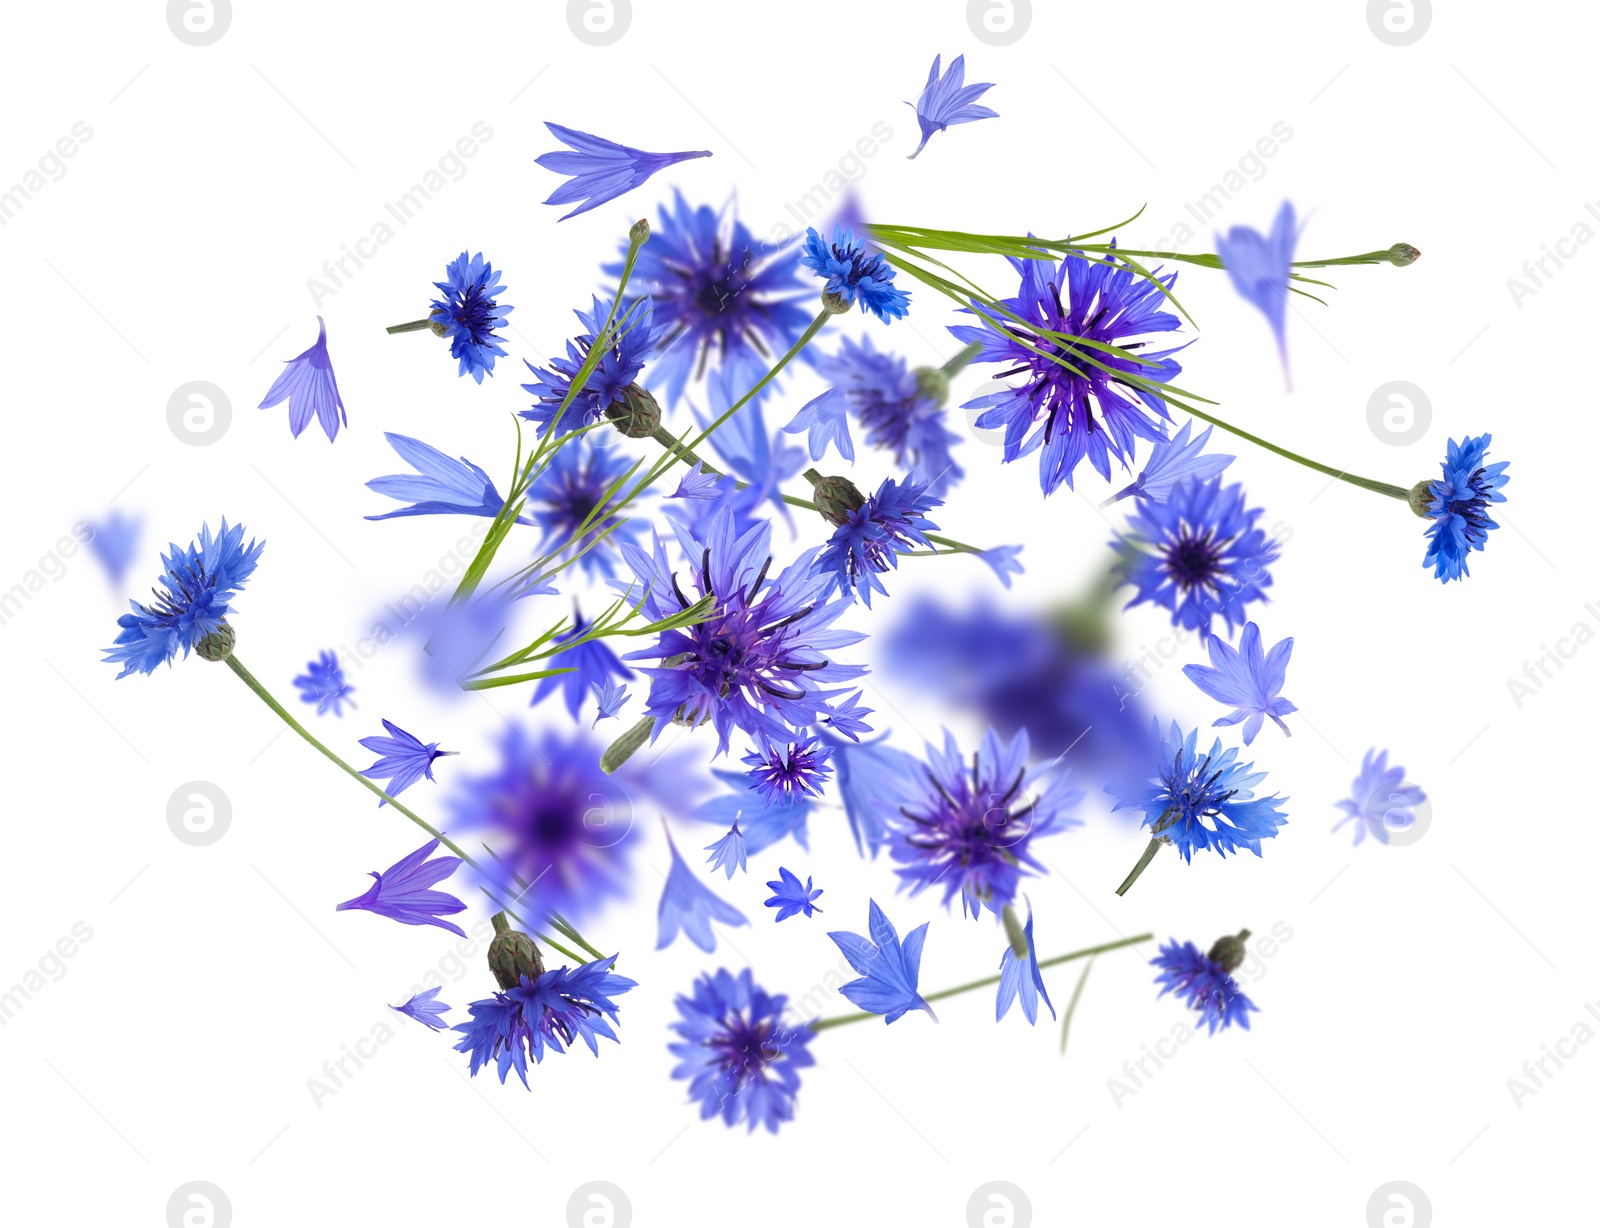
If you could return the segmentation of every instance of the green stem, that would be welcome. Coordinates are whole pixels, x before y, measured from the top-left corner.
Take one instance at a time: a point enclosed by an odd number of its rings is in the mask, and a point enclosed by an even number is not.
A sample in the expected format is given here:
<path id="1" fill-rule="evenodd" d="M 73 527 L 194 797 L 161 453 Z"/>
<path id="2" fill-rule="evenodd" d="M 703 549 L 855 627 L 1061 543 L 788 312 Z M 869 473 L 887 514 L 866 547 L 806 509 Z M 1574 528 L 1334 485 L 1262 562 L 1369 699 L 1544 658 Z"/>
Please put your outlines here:
<path id="1" fill-rule="evenodd" d="M 981 343 L 973 342 L 964 347 L 938 368 L 939 372 L 947 377 L 958 373 L 973 361 L 981 350 Z"/>
<path id="2" fill-rule="evenodd" d="M 1147 933 L 1130 938 L 1126 938 L 1039 961 L 1038 967 L 1042 969 L 1148 941 L 1153 938 L 1153 934 Z M 928 1003 L 1000 983 L 1001 978 L 998 974 L 922 996 Z M 816 1031 L 873 1018 L 881 1018 L 880 1013 L 861 1012 L 819 1019 L 808 1026 Z"/>
<path id="3" fill-rule="evenodd" d="M 387 327 L 386 332 L 391 335 L 427 330 L 432 327 L 432 317 Z"/>
<path id="4" fill-rule="evenodd" d="M 550 918 L 552 924 L 560 933 L 569 938 L 596 959 L 605 958 L 604 953 L 598 950 L 584 939 L 573 926 L 558 914 L 552 913 Z"/>
<path id="5" fill-rule="evenodd" d="M 1185 410 L 1190 414 L 1274 453 L 1331 477 L 1405 502 L 1410 494 L 1408 489 L 1351 474 L 1314 461 L 1271 443 L 1192 406 L 1184 406 Z"/>
<path id="6" fill-rule="evenodd" d="M 1140 876 L 1150 863 L 1164 842 L 1161 838 L 1155 837 L 1150 840 L 1145 850 L 1134 867 L 1116 891 L 1119 897 L 1123 895 Z"/>

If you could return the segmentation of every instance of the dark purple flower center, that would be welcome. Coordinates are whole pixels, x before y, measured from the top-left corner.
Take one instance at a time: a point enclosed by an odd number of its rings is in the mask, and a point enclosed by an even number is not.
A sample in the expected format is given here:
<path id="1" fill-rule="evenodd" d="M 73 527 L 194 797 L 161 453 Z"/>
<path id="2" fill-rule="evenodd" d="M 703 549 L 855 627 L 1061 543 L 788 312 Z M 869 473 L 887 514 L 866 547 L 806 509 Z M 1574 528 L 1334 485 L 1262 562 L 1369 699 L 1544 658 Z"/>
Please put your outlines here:
<path id="1" fill-rule="evenodd" d="M 1225 543 L 1218 543 L 1212 530 L 1208 528 L 1201 532 L 1185 529 L 1167 546 L 1165 563 L 1167 572 L 1178 586 L 1187 590 L 1216 587 L 1218 578 L 1224 573 L 1221 563 Z"/>
<path id="2" fill-rule="evenodd" d="M 497 301 L 484 295 L 483 286 L 481 282 L 466 287 L 457 294 L 451 306 L 451 319 L 458 327 L 467 331 L 474 345 L 481 345 L 489 338 L 497 321 L 495 314 Z"/>
<path id="3" fill-rule="evenodd" d="M 931 769 L 923 768 L 938 797 L 929 813 L 919 815 L 902 806 L 899 812 L 917 828 L 905 838 L 906 844 L 964 870 L 1011 857 L 1007 850 L 1025 839 L 1031 827 L 1032 801 L 1013 807 L 1026 773 L 1021 768 L 1009 783 L 982 777 L 979 756 L 974 752 L 970 786 L 966 778 L 943 783 Z"/>
<path id="4" fill-rule="evenodd" d="M 1485 469 L 1479 468 L 1468 479 L 1465 492 L 1445 489 L 1455 483 L 1433 482 L 1432 487 L 1435 498 L 1436 516 L 1460 516 L 1467 525 L 1466 535 L 1470 539 L 1486 538 L 1488 529 L 1488 518 L 1486 511 L 1492 489 L 1484 479 Z"/>
<path id="5" fill-rule="evenodd" d="M 826 667 L 827 660 L 813 663 L 788 659 L 782 629 L 809 614 L 813 606 L 767 621 L 765 601 L 756 601 L 772 563 L 770 556 L 749 588 L 727 596 L 716 594 L 722 604 L 717 615 L 684 631 L 695 647 L 677 658 L 677 667 L 692 674 L 703 686 L 723 699 L 737 691 L 762 692 L 780 699 L 800 700 L 807 690 L 798 680 L 798 674 Z M 700 593 L 714 593 L 710 578 L 710 552 L 708 548 L 701 558 Z M 687 610 L 691 604 L 674 573 L 672 583 L 680 607 Z"/>
<path id="6" fill-rule="evenodd" d="M 764 1068 L 782 1057 L 782 1047 L 775 1039 L 774 1021 L 770 1019 L 746 1019 L 740 1012 L 728 1012 L 719 1019 L 719 1028 L 705 1044 L 713 1052 L 715 1063 L 733 1081 L 735 1093 L 751 1082 L 765 1081 Z"/>
<path id="7" fill-rule="evenodd" d="M 1163 774 L 1171 818 L 1166 824 L 1158 821 L 1155 831 L 1178 822 L 1191 822 L 1201 818 L 1213 818 L 1220 814 L 1222 805 L 1234 795 L 1235 790 L 1220 788 L 1218 784 L 1222 769 L 1209 774 L 1209 757 L 1187 771 L 1182 768 L 1182 750 L 1175 755 L 1172 770 Z"/>

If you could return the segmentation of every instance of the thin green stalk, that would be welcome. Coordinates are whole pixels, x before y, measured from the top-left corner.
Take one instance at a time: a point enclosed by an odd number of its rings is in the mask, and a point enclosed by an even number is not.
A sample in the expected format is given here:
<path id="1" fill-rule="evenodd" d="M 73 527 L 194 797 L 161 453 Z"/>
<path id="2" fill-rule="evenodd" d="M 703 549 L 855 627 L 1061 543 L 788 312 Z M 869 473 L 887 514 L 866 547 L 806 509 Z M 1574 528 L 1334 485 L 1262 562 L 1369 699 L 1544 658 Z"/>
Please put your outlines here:
<path id="1" fill-rule="evenodd" d="M 1406 502 L 1410 493 L 1408 489 L 1350 474 L 1319 463 L 1271 443 L 1192 406 L 1185 406 L 1186 411 L 1194 416 L 1274 453 L 1338 480 Z"/>
<path id="2" fill-rule="evenodd" d="M 1042 969 L 1149 941 L 1153 938 L 1153 934 L 1147 933 L 1131 937 L 1039 961 L 1038 967 Z M 1001 978 L 998 974 L 922 996 L 925 1001 L 932 1002 L 997 984 Z M 860 1012 L 820 1019 L 808 1025 L 816 1031 L 874 1018 L 881 1018 L 879 1014 L 871 1012 Z"/>
<path id="3" fill-rule="evenodd" d="M 386 332 L 391 335 L 430 329 L 433 324 L 432 317 L 387 327 Z"/>

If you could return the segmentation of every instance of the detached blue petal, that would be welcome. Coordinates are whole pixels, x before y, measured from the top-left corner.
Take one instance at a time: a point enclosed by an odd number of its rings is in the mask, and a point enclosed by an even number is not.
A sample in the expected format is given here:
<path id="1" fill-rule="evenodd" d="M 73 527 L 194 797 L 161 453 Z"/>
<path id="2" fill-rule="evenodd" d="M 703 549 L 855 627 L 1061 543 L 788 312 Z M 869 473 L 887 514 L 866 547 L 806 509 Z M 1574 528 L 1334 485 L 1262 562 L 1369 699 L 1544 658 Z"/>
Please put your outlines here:
<path id="1" fill-rule="evenodd" d="M 1266 717 L 1271 717 L 1287 736 L 1291 732 L 1280 718 L 1297 710 L 1294 704 L 1280 696 L 1293 646 L 1293 638 L 1282 640 L 1263 656 L 1259 627 L 1252 621 L 1244 627 L 1237 652 L 1218 636 L 1208 636 L 1207 644 L 1212 666 L 1186 665 L 1182 671 L 1200 690 L 1219 703 L 1235 705 L 1234 711 L 1212 723 L 1214 727 L 1245 723 L 1242 732 L 1244 744 L 1251 745 Z"/>
<path id="2" fill-rule="evenodd" d="M 1265 315 L 1274 334 L 1287 381 L 1288 377 L 1285 331 L 1291 269 L 1297 235 L 1294 207 L 1286 200 L 1279 210 L 1270 233 L 1265 235 L 1247 227 L 1236 227 L 1216 236 L 1217 253 L 1221 258 L 1236 292 Z"/>
<path id="3" fill-rule="evenodd" d="M 447 855 L 429 861 L 429 856 L 441 843 L 435 838 L 382 872 L 370 872 L 375 882 L 365 894 L 337 905 L 336 910 L 367 910 L 407 925 L 431 925 L 448 930 L 464 938 L 466 933 L 458 926 L 440 917 L 465 911 L 465 904 L 453 895 L 429 889 L 436 883 L 451 876 L 462 863 L 460 858 Z"/>
<path id="4" fill-rule="evenodd" d="M 869 938 L 846 932 L 830 932 L 829 936 L 861 977 L 842 985 L 838 991 L 861 1010 L 886 1016 L 886 1024 L 894 1022 L 909 1010 L 923 1009 L 938 1022 L 933 1009 L 917 992 L 921 956 L 928 926 L 925 922 L 909 933 L 902 944 L 895 928 L 874 900 L 869 900 Z"/>
<path id="5" fill-rule="evenodd" d="M 699 881 L 681 857 L 669 834 L 668 841 L 671 858 L 671 865 L 658 910 L 658 949 L 665 948 L 675 940 L 680 930 L 699 948 L 708 953 L 714 951 L 716 943 L 712 927 L 713 921 L 732 926 L 744 926 L 749 923 L 740 911 L 720 899 Z"/>
<path id="6" fill-rule="evenodd" d="M 710 151 L 689 151 L 657 154 L 643 151 L 547 121 L 546 128 L 573 151 L 557 150 L 534 159 L 538 165 L 557 174 L 572 176 L 570 181 L 559 186 L 543 203 L 550 205 L 560 205 L 580 201 L 584 202 L 558 220 L 563 221 L 601 205 L 639 187 L 654 174 L 677 162 L 712 156 Z"/>
<path id="7" fill-rule="evenodd" d="M 940 73 L 940 55 L 935 55 L 924 89 L 913 105 L 921 131 L 921 141 L 909 159 L 913 159 L 920 153 L 934 133 L 943 131 L 950 126 L 998 116 L 997 112 L 985 106 L 975 104 L 975 100 L 992 87 L 993 83 L 964 84 L 964 55 L 958 55 L 950 64 L 947 72 Z"/>
<path id="8" fill-rule="evenodd" d="M 795 874 L 780 866 L 778 880 L 768 881 L 766 885 L 775 893 L 764 902 L 765 906 L 778 909 L 775 921 L 779 922 L 802 911 L 807 918 L 822 910 L 814 905 L 813 901 L 823 893 L 822 889 L 812 890 L 812 880 L 809 876 L 803 885 Z"/>

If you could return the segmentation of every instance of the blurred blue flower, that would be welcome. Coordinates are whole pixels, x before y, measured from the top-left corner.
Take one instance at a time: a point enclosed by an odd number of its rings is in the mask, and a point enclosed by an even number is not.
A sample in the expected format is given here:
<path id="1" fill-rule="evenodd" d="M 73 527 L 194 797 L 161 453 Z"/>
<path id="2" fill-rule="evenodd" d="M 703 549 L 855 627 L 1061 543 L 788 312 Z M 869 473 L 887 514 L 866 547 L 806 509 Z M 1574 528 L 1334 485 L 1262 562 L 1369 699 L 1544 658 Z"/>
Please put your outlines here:
<path id="1" fill-rule="evenodd" d="M 834 753 L 838 789 L 858 852 L 869 851 L 874 858 L 888 836 L 884 815 L 896 810 L 915 789 L 919 765 L 915 758 L 903 751 L 883 744 L 886 733 L 874 741 L 861 744 L 826 738 Z"/>
<path id="2" fill-rule="evenodd" d="M 1500 490 L 1509 480 L 1506 462 L 1484 465 L 1492 436 L 1488 434 L 1448 441 L 1447 457 L 1441 466 L 1443 478 L 1430 483 L 1426 514 L 1433 522 L 1427 530 L 1428 546 L 1422 566 L 1433 566 L 1435 577 L 1445 583 L 1469 575 L 1467 560 L 1472 550 L 1483 551 L 1488 532 L 1500 526 L 1486 514 L 1487 504 L 1507 501 Z"/>
<path id="3" fill-rule="evenodd" d="M 403 474 L 381 476 L 367 482 L 366 486 L 377 493 L 412 505 L 377 515 L 365 516 L 370 520 L 434 514 L 462 514 L 493 518 L 502 510 L 504 502 L 488 473 L 463 457 L 455 459 L 417 439 L 385 431 L 385 438 L 398 455 L 417 471 L 415 475 Z M 529 523 L 526 517 L 519 517 L 519 523 Z"/>
<path id="4" fill-rule="evenodd" d="M 439 1031 L 445 1029 L 444 1014 L 453 1008 L 436 1000 L 443 986 L 425 990 L 415 995 L 402 1005 L 389 1008 L 424 1025 L 432 1031 Z"/>
<path id="5" fill-rule="evenodd" d="M 544 430 L 555 420 L 563 433 L 600 420 L 612 404 L 623 401 L 625 390 L 635 382 L 649 356 L 664 335 L 649 298 L 636 298 L 619 308 L 602 355 L 575 395 L 571 390 L 577 376 L 606 324 L 613 304 L 593 296 L 590 311 L 574 310 L 586 332 L 567 342 L 566 356 L 551 359 L 549 368 L 536 367 L 524 360 L 536 381 L 521 387 L 537 398 L 532 407 L 518 413 Z M 570 394 L 572 398 L 564 411 L 561 406 Z"/>
<path id="6" fill-rule="evenodd" d="M 624 687 L 607 679 L 591 683 L 597 706 L 597 714 L 591 725 L 591 729 L 595 728 L 600 720 L 617 718 L 622 707 L 630 697 L 628 690 Z"/>
<path id="7" fill-rule="evenodd" d="M 347 418 L 327 350 L 325 325 L 319 315 L 319 337 L 311 347 L 286 363 L 286 369 L 277 377 L 258 408 L 266 409 L 289 400 L 289 423 L 292 435 L 297 438 L 315 415 L 330 441 L 334 440 L 341 425 L 347 425 Z"/>
<path id="8" fill-rule="evenodd" d="M 742 756 L 742 761 L 749 766 L 750 787 L 769 805 L 789 803 L 798 793 L 821 796 L 824 784 L 831 773 L 829 747 L 819 745 L 818 738 L 813 735 L 783 744 L 764 744 Z"/>
<path id="9" fill-rule="evenodd" d="M 1182 482 L 1204 483 L 1221 474 L 1235 458 L 1226 454 L 1204 454 L 1203 450 L 1213 431 L 1211 425 L 1191 442 L 1190 433 L 1194 420 L 1189 418 L 1171 439 L 1155 441 L 1142 472 L 1135 481 L 1103 502 L 1102 508 L 1126 497 L 1135 496 L 1155 502 L 1165 502 Z"/>
<path id="10" fill-rule="evenodd" d="M 1169 939 L 1152 962 L 1161 972 L 1154 982 L 1163 987 L 1158 998 L 1172 992 L 1192 1009 L 1199 1011 L 1211 1034 L 1232 1024 L 1249 1029 L 1248 1011 L 1259 1010 L 1240 989 L 1231 974 L 1220 964 L 1187 941 L 1180 946 L 1175 939 Z"/>
<path id="11" fill-rule="evenodd" d="M 342 704 L 348 702 L 354 709 L 355 703 L 349 698 L 355 688 L 347 682 L 335 651 L 323 650 L 318 658 L 309 662 L 305 673 L 294 678 L 293 683 L 300 691 L 300 697 L 303 702 L 316 705 L 318 715 L 324 715 L 331 706 L 335 717 L 342 717 Z"/>
<path id="12" fill-rule="evenodd" d="M 1241 635 L 1237 652 L 1215 634 L 1206 638 L 1212 666 L 1185 665 L 1182 672 L 1204 693 L 1220 703 L 1236 705 L 1233 712 L 1213 722 L 1214 727 L 1245 723 L 1242 732 L 1244 744 L 1250 745 L 1259 731 L 1265 717 L 1271 717 L 1287 736 L 1291 733 L 1280 717 L 1297 711 L 1296 705 L 1280 696 L 1294 642 L 1292 637 L 1280 641 L 1264 656 L 1258 626 L 1252 622 L 1247 624 Z"/>
<path id="13" fill-rule="evenodd" d="M 902 943 L 895 928 L 874 900 L 869 900 L 869 938 L 848 932 L 830 932 L 828 936 L 834 941 L 860 978 L 841 985 L 839 992 L 862 1011 L 886 1015 L 886 1024 L 892 1023 L 911 1009 L 923 1009 L 937 1022 L 933 1009 L 918 993 L 920 962 L 928 926 L 926 922 L 909 932 Z"/>
<path id="14" fill-rule="evenodd" d="M 712 852 L 713 856 L 707 859 L 714 873 L 717 869 L 723 869 L 727 879 L 731 880 L 735 871 L 747 869 L 747 851 L 745 841 L 736 818 L 729 831 L 717 841 L 704 847 L 706 851 Z"/>
<path id="15" fill-rule="evenodd" d="M 1217 252 L 1237 293 L 1264 314 L 1274 334 L 1287 382 L 1288 376 L 1285 329 L 1293 256 L 1297 235 L 1294 207 L 1284 200 L 1268 235 L 1264 235 L 1248 227 L 1233 226 L 1226 234 L 1216 234 Z"/>
<path id="16" fill-rule="evenodd" d="M 142 529 L 142 518 L 135 516 L 124 517 L 120 511 L 111 509 L 102 522 L 90 524 L 91 534 L 87 544 L 90 550 L 105 570 L 113 586 L 119 586 L 137 551 Z"/>
<path id="17" fill-rule="evenodd" d="M 831 443 L 844 460 L 854 462 L 855 452 L 849 429 L 847 414 L 849 403 L 847 394 L 841 388 L 830 388 L 804 405 L 782 430 L 788 434 L 806 432 L 808 450 L 813 461 L 821 461 Z"/>
<path id="18" fill-rule="evenodd" d="M 595 436 L 573 441 L 557 450 L 550 463 L 531 485 L 527 498 L 528 513 L 543 531 L 539 553 L 556 552 L 556 557 L 578 556 L 578 566 L 588 578 L 608 578 L 615 574 L 618 548 L 624 543 L 631 544 L 641 531 L 644 521 L 610 512 L 620 494 L 612 489 L 633 463 L 619 451 L 613 450 L 606 436 Z"/>
<path id="19" fill-rule="evenodd" d="M 843 302 L 846 307 L 859 304 L 863 314 L 870 312 L 886 324 L 907 314 L 910 295 L 893 285 L 895 270 L 882 253 L 866 243 L 858 242 L 850 229 L 836 224 L 831 242 L 825 242 L 814 228 L 808 228 L 800 263 L 824 279 L 824 292 Z"/>
<path id="20" fill-rule="evenodd" d="M 802 885 L 797 875 L 780 866 L 778 880 L 768 881 L 766 886 L 775 893 L 764 902 L 765 906 L 778 909 L 774 921 L 779 922 L 801 912 L 809 919 L 814 913 L 823 911 L 812 902 L 823 893 L 822 889 L 813 890 L 811 876 Z"/>
<path id="21" fill-rule="evenodd" d="M 780 798 L 769 802 L 762 797 L 748 774 L 712 769 L 711 776 L 731 790 L 712 797 L 695 808 L 692 817 L 719 827 L 727 827 L 730 823 L 741 824 L 741 836 L 749 854 L 757 854 L 791 835 L 802 848 L 809 849 L 807 825 L 812 806 L 809 796 L 802 791 L 793 792 L 787 800 Z"/>
<path id="22" fill-rule="evenodd" d="M 1380 842 L 1388 843 L 1391 831 L 1407 829 L 1414 820 L 1414 808 L 1426 802 L 1426 795 L 1420 787 L 1406 782 L 1404 768 L 1397 764 L 1391 768 L 1387 762 L 1388 751 L 1371 748 L 1366 752 L 1359 774 L 1352 782 L 1350 797 L 1336 803 L 1345 815 L 1331 830 L 1335 831 L 1354 820 L 1354 844 L 1358 846 L 1369 832 Z"/>
<path id="23" fill-rule="evenodd" d="M 717 502 L 698 505 L 693 510 L 697 535 L 724 505 L 735 509 L 736 534 L 741 535 L 757 523 L 756 516 L 762 502 L 767 501 L 788 520 L 791 508 L 783 499 L 782 485 L 802 470 L 806 456 L 804 448 L 785 446 L 782 433 L 768 432 L 762 402 L 758 399 L 746 405 L 722 423 L 710 441 L 730 475 L 748 485 L 742 492 L 730 489 L 735 483 L 723 481 L 723 495 Z M 738 400 L 724 372 L 708 375 L 706 388 L 712 415 L 695 414 L 697 421 L 706 429 Z"/>
<path id="24" fill-rule="evenodd" d="M 469 373 L 480 385 L 485 374 L 493 374 L 495 356 L 505 356 L 506 351 L 499 344 L 502 338 L 494 331 L 514 308 L 499 304 L 496 297 L 505 291 L 499 275 L 480 253 L 470 256 L 464 251 L 446 267 L 446 281 L 433 283 L 444 297 L 430 302 L 430 321 L 443 328 L 451 343 L 451 355 L 459 360 L 458 377 Z"/>
<path id="25" fill-rule="evenodd" d="M 809 1026 L 792 1027 L 784 1022 L 788 1003 L 785 995 L 769 995 L 755 983 L 748 967 L 735 976 L 724 970 L 701 975 L 694 983 L 692 996 L 678 996 L 675 1003 L 681 1018 L 670 1026 L 682 1038 L 667 1047 L 679 1061 L 671 1078 L 689 1080 L 689 1097 L 699 1102 L 702 1120 L 719 1115 L 730 1128 L 744 1118 L 752 1132 L 759 1123 L 775 1134 L 781 1122 L 793 1120 L 795 1099 L 800 1083 L 798 1071 L 815 1063 L 807 1048 L 814 1034 Z"/>
<path id="26" fill-rule="evenodd" d="M 996 547 L 979 552 L 979 557 L 995 574 L 1007 590 L 1011 588 L 1013 575 L 1022 575 L 1026 570 L 1019 560 L 1023 547 L 1019 545 Z"/>
<path id="27" fill-rule="evenodd" d="M 543 154 L 535 159 L 536 164 L 560 175 L 572 176 L 570 181 L 559 186 L 543 203 L 550 205 L 563 205 L 578 201 L 584 202 L 559 219 L 563 221 L 597 207 L 639 187 L 654 174 L 678 162 L 712 156 L 710 151 L 691 151 L 659 154 L 649 153 L 547 121 L 545 127 L 572 151 L 558 150 Z"/>
<path id="28" fill-rule="evenodd" d="M 466 906 L 460 899 L 446 892 L 431 890 L 434 884 L 450 877 L 462 863 L 460 858 L 449 855 L 427 860 L 441 843 L 436 837 L 383 872 L 369 872 L 376 882 L 363 895 L 336 905 L 336 911 L 355 909 L 369 911 L 407 925 L 430 925 L 445 929 L 465 938 L 466 934 L 458 925 L 440 918 L 464 911 Z"/>
<path id="29" fill-rule="evenodd" d="M 677 488 L 669 498 L 696 500 L 709 500 L 717 498 L 720 476 L 705 472 L 701 462 L 696 462 L 694 466 L 682 475 Z"/>
<path id="30" fill-rule="evenodd" d="M 719 898 L 698 880 L 682 858 L 668 833 L 671 867 L 666 879 L 658 910 L 658 950 L 669 946 L 681 931 L 699 948 L 708 953 L 714 951 L 716 945 L 712 924 L 713 920 L 729 926 L 747 925 L 748 921 L 740 911 Z"/>
<path id="31" fill-rule="evenodd" d="M 997 112 L 976 102 L 994 83 L 964 84 L 964 55 L 958 55 L 941 76 L 940 55 L 936 54 L 923 90 L 916 103 L 906 103 L 914 107 L 921 132 L 921 141 L 909 159 L 914 159 L 923 149 L 932 135 L 950 126 L 998 116 Z"/>
<path id="32" fill-rule="evenodd" d="M 1022 1013 L 1030 1025 L 1036 1025 L 1038 1003 L 1042 997 L 1054 1020 L 1055 1012 L 1042 979 L 1034 943 L 1034 922 L 1030 903 L 1023 933 L 1027 953 L 1025 961 L 1019 957 L 1008 941 L 1000 965 L 1001 974 L 996 999 L 996 1021 L 1003 1019 L 1015 1001 L 1020 997 Z"/>
<path id="33" fill-rule="evenodd" d="M 539 679 L 529 705 L 534 707 L 559 688 L 562 692 L 569 715 L 576 721 L 583 702 L 590 696 L 592 688 L 609 682 L 612 677 L 625 681 L 633 676 L 601 638 L 564 649 L 542 662 L 542 668 L 565 669 L 571 672 Z M 589 629 L 590 625 L 575 608 L 572 628 L 555 638 L 553 646 L 564 645 L 581 638 Z"/>
<path id="34" fill-rule="evenodd" d="M 377 780 L 389 777 L 385 792 L 393 797 L 423 778 L 433 781 L 432 763 L 439 757 L 460 753 L 439 750 L 437 742 L 424 744 L 413 735 L 385 719 L 380 718 L 389 736 L 374 735 L 360 740 L 361 746 L 381 757 L 368 768 L 361 771 L 361 775 Z M 380 799 L 378 806 L 383 806 L 386 799 Z"/>
<path id="35" fill-rule="evenodd" d="M 860 506 L 846 513 L 843 523 L 839 523 L 817 559 L 818 569 L 831 578 L 833 590 L 854 594 L 870 607 L 872 591 L 888 595 L 878 575 L 898 566 L 898 555 L 916 548 L 933 549 L 926 535 L 939 527 L 924 514 L 943 502 L 929 494 L 926 487 L 909 477 L 902 482 L 887 478 L 875 493 L 868 495 Z"/>

